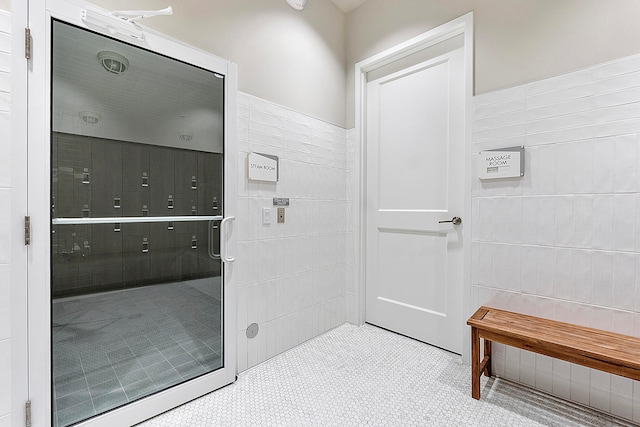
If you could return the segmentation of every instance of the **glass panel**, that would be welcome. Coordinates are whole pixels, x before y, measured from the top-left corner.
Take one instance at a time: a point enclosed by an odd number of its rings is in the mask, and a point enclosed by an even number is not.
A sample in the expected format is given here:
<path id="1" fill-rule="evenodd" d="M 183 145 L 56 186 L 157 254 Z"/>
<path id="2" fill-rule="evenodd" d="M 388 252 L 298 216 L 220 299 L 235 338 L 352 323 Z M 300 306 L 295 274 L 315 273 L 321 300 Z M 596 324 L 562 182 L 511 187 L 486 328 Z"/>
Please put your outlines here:
<path id="1" fill-rule="evenodd" d="M 223 76 L 57 21 L 53 21 L 52 88 L 51 253 L 53 426 L 68 426 L 223 367 L 222 284 L 218 226 L 223 210 Z"/>

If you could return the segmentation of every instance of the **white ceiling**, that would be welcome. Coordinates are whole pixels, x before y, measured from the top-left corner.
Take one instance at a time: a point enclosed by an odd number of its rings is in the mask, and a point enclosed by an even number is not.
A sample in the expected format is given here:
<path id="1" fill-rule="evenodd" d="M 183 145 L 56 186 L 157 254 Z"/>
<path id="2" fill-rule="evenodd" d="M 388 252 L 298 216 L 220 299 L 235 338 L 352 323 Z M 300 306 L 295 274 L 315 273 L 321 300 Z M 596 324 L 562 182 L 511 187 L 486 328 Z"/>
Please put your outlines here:
<path id="1" fill-rule="evenodd" d="M 346 13 L 347 13 L 364 3 L 364 2 L 368 0 L 332 0 L 338 7 Z"/>
<path id="2" fill-rule="evenodd" d="M 198 145 L 221 135 L 224 81 L 211 72 L 66 24 L 55 22 L 53 36 L 54 51 L 52 68 L 53 82 L 53 130 L 57 131 L 105 138 L 173 146 L 173 141 L 180 142 L 180 132 L 193 133 L 192 148 L 207 150 Z M 107 72 L 98 61 L 97 54 L 101 51 L 114 51 L 126 57 L 131 65 L 121 76 Z M 96 113 L 102 118 L 96 126 L 84 125 L 79 116 L 82 111 Z"/>

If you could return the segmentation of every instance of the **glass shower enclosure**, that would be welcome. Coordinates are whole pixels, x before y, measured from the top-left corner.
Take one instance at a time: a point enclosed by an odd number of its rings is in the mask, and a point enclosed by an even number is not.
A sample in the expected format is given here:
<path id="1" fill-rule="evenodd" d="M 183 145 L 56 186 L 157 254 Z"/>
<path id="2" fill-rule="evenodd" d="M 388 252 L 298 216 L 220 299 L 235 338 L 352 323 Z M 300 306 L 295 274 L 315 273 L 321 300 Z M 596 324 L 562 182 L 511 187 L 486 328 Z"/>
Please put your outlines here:
<path id="1" fill-rule="evenodd" d="M 219 228 L 224 208 L 223 192 L 224 138 L 224 76 L 54 19 L 52 26 L 51 163 L 51 309 L 52 425 L 61 427 L 72 425 L 214 371 L 223 366 L 223 294 Z"/>

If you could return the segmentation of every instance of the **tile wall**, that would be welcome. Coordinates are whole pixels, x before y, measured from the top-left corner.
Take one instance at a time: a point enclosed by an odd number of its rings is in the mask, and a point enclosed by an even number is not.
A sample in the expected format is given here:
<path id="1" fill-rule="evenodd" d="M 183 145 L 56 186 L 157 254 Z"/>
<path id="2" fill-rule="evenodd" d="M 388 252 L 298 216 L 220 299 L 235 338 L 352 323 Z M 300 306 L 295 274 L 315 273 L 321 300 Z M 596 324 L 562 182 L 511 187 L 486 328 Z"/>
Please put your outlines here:
<path id="1" fill-rule="evenodd" d="M 11 235 L 9 227 L 11 217 L 11 180 L 10 109 L 10 89 L 11 39 L 10 35 L 11 23 L 10 14 L 0 10 L 0 242 L 10 242 Z M 0 247 L 0 385 L 0 427 L 8 427 L 11 423 L 11 340 L 10 273 L 11 263 L 10 244 L 2 243 Z"/>
<path id="2" fill-rule="evenodd" d="M 359 228 L 360 224 L 359 211 L 360 207 L 359 198 L 360 190 L 359 186 L 360 166 L 360 150 L 359 143 L 356 139 L 356 134 L 355 129 L 350 129 L 346 131 L 346 152 L 347 172 L 345 185 L 347 194 L 347 243 L 346 260 L 347 264 L 345 297 L 346 301 L 346 310 L 345 314 L 347 322 L 358 325 L 359 321 L 358 315 L 359 299 L 360 299 L 358 286 L 359 282 L 359 270 L 360 266 L 359 262 L 360 252 L 358 243 L 360 238 Z"/>
<path id="3" fill-rule="evenodd" d="M 346 183 L 349 172 L 347 166 L 346 133 L 343 129 L 240 92 L 238 100 L 238 227 L 237 261 L 238 265 L 238 312 L 237 316 L 238 370 L 242 371 L 345 322 L 346 245 L 349 228 L 346 222 L 348 195 Z M 280 175 L 278 183 L 249 182 L 247 178 L 246 159 L 249 152 L 266 153 L 280 157 Z M 290 206 L 285 208 L 285 224 L 276 224 L 276 210 L 272 205 L 272 197 L 290 198 Z M 253 339 L 246 338 L 246 327 L 254 322 L 259 324 L 259 334 Z M 272 225 L 262 225 L 262 208 L 271 209 Z"/>
<path id="4" fill-rule="evenodd" d="M 525 145 L 525 177 L 481 182 L 473 177 L 472 207 L 473 211 L 471 309 L 484 304 L 636 336 L 640 336 L 640 203 L 640 56 L 633 56 L 561 76 L 475 97 L 473 132 L 474 151 Z M 504 346 L 496 346 L 495 373 L 573 401 L 640 422 L 640 383 Z"/>

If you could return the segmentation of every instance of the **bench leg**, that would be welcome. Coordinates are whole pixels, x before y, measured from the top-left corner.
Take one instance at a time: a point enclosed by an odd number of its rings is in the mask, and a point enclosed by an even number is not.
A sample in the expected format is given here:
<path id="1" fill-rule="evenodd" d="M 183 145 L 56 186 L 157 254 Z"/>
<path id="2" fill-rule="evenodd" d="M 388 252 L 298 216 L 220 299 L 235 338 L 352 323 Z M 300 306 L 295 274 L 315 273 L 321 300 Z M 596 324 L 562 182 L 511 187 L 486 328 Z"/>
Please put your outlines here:
<path id="1" fill-rule="evenodd" d="M 491 341 L 484 339 L 484 359 L 487 360 L 484 371 L 485 376 L 490 377 L 492 376 L 491 363 Z"/>
<path id="2" fill-rule="evenodd" d="M 472 376 L 472 397 L 477 400 L 481 399 L 480 398 L 480 374 L 481 376 L 480 367 L 480 343 L 479 332 L 477 328 L 471 327 L 471 354 Z"/>

